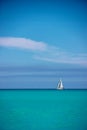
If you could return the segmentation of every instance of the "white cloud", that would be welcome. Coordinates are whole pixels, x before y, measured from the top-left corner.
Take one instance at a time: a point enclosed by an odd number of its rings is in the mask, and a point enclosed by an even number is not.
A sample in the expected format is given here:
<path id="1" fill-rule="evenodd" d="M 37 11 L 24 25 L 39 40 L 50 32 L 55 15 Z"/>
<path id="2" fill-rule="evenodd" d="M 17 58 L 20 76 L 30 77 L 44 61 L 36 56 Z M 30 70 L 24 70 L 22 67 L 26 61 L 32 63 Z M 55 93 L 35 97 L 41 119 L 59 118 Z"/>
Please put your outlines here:
<path id="1" fill-rule="evenodd" d="M 40 55 L 35 55 L 34 58 L 38 60 L 42 60 L 48 62 L 58 63 L 62 63 L 65 64 L 63 63 L 68 64 L 75 64 L 87 66 L 87 54 L 80 53 L 78 54 L 73 54 L 69 52 L 61 51 L 59 49 L 55 49 L 55 51 L 53 48 L 53 51 L 51 46 L 51 51 L 49 48 L 49 53 L 47 52 L 44 53 L 46 54 L 40 53 Z"/>
<path id="2" fill-rule="evenodd" d="M 23 48 L 24 49 L 37 50 L 44 51 L 46 48 L 46 44 L 42 42 L 38 42 L 30 39 L 23 38 L 9 37 L 1 37 L 0 40 L 0 46 L 11 47 Z"/>
<path id="3" fill-rule="evenodd" d="M 49 62 L 58 63 L 63 63 L 68 64 L 66 63 L 71 64 L 78 64 L 82 65 L 87 66 L 87 59 L 83 59 L 79 57 L 75 57 L 71 58 L 73 57 L 67 57 L 69 56 L 65 57 L 61 56 L 60 58 L 58 57 L 59 58 L 51 57 L 45 57 L 35 56 L 35 59 L 41 60 Z"/>
<path id="4" fill-rule="evenodd" d="M 33 53 L 33 58 L 39 60 L 41 60 L 47 62 L 62 63 L 75 64 L 86 65 L 87 67 L 87 53 L 81 53 L 73 54 L 66 51 L 64 51 L 60 49 L 57 47 L 49 45 L 43 42 L 39 42 L 29 39 L 23 38 L 7 37 L 1 37 L 0 40 L 0 46 L 10 47 L 14 47 L 19 48 L 32 50 L 32 51 L 36 53 Z"/>

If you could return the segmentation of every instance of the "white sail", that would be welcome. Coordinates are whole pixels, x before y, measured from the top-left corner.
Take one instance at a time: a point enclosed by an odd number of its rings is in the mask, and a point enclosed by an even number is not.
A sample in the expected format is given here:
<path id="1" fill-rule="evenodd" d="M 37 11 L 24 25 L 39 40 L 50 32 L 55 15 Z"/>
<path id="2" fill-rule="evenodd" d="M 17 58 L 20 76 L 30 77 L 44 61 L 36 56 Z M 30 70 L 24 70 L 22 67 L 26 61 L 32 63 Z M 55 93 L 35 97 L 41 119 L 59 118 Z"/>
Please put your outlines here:
<path id="1" fill-rule="evenodd" d="M 59 80 L 59 82 L 57 86 L 57 90 L 58 89 L 60 90 L 64 88 L 62 82 L 62 80 Z"/>

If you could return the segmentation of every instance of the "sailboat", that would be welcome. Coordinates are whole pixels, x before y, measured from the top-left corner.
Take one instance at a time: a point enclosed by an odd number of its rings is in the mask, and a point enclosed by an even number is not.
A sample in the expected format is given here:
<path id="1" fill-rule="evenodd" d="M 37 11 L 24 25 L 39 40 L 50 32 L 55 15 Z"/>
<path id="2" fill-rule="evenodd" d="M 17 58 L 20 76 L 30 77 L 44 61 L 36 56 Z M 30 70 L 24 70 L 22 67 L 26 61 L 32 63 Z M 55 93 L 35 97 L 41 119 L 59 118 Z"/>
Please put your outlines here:
<path id="1" fill-rule="evenodd" d="M 60 90 L 64 89 L 63 84 L 61 79 L 60 78 L 58 85 L 57 84 L 57 89 Z"/>

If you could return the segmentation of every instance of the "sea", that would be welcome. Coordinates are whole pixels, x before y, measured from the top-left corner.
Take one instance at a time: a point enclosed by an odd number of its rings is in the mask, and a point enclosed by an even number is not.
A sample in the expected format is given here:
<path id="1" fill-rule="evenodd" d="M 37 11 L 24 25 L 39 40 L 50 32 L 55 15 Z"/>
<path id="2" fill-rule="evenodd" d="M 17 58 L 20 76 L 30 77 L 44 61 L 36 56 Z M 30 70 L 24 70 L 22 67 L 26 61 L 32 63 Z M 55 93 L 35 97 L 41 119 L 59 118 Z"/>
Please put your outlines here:
<path id="1" fill-rule="evenodd" d="M 87 90 L 60 90 L 62 91 L 57 90 L 53 89 L 55 90 L 0 90 L 0 130 L 87 130 Z"/>
<path id="2" fill-rule="evenodd" d="M 23 69 L 14 68 L 16 69 L 10 68 L 1 68 L 0 71 L 0 130 L 87 130 L 87 69 L 59 69 L 55 70 L 49 69 L 45 70 Z M 63 82 L 64 88 L 64 90 L 58 90 L 56 89 L 59 78 L 61 78 Z"/>

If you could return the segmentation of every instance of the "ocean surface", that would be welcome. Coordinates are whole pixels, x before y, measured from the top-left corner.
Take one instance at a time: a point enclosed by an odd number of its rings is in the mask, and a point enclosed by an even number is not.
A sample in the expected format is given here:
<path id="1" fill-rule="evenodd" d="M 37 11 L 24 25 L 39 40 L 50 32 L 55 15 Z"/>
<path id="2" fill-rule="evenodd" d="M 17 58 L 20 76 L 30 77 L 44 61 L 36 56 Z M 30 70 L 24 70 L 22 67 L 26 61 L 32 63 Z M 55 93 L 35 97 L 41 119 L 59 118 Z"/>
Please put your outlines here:
<path id="1" fill-rule="evenodd" d="M 61 90 L 63 91 L 55 90 L 0 90 L 0 130 L 87 130 L 87 90 Z"/>

